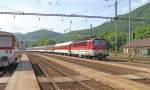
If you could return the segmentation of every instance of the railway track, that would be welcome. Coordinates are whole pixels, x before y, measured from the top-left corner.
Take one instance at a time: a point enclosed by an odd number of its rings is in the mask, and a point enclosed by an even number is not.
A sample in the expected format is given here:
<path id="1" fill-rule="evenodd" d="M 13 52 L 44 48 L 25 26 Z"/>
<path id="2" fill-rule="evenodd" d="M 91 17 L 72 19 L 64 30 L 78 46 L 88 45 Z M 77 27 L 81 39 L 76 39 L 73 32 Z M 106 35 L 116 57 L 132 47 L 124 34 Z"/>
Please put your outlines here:
<path id="1" fill-rule="evenodd" d="M 100 63 L 92 63 L 85 60 L 86 61 L 75 59 L 71 59 L 66 57 L 66 58 L 59 56 L 50 55 L 46 54 L 41 54 L 44 55 L 55 58 L 61 60 L 62 60 L 73 63 L 84 66 L 94 69 L 100 71 L 111 74 L 116 75 L 129 74 L 133 74 L 137 72 L 139 71 L 127 69 L 114 66 L 110 65 L 108 65 Z"/>
<path id="2" fill-rule="evenodd" d="M 73 71 L 58 64 L 54 62 L 52 62 L 48 60 L 45 58 L 29 53 L 28 54 L 28 55 L 30 59 L 33 62 L 31 63 L 38 66 L 36 67 L 39 67 L 41 71 L 39 72 L 43 72 L 44 76 L 46 76 L 46 78 L 47 78 L 49 82 L 47 83 L 42 83 L 41 86 L 43 90 L 117 90 L 107 85 L 102 84 L 101 82 L 90 79 L 82 80 L 74 76 L 82 76 L 78 73 Z M 72 81 L 67 82 L 63 79 L 62 78 L 62 82 L 58 82 L 53 78 L 61 78 L 59 77 L 63 78 L 67 78 Z M 37 72 L 36 70 L 35 72 Z"/>
<path id="3" fill-rule="evenodd" d="M 137 62 L 129 62 L 117 61 L 119 62 L 115 62 L 115 63 L 128 65 L 141 67 L 150 68 L 150 60 L 149 63 L 145 63 Z M 108 62 L 109 62 L 109 61 L 108 60 Z"/>
<path id="4" fill-rule="evenodd" d="M 135 66 L 143 67 L 150 68 L 150 60 L 141 60 L 143 59 L 139 60 L 134 60 L 130 62 L 129 62 L 127 58 L 126 59 L 122 59 L 116 60 L 116 58 L 110 58 L 102 60 L 105 62 L 115 62 L 115 63 L 128 65 Z M 98 59 L 94 59 L 94 60 L 99 61 Z M 44 53 L 43 53 L 41 54 L 48 55 Z M 91 60 L 93 60 L 92 58 Z M 89 60 L 90 60 L 90 59 L 89 58 Z"/>
<path id="5" fill-rule="evenodd" d="M 128 65 L 141 67 L 150 68 L 150 60 L 146 59 L 148 60 L 143 60 L 142 58 L 133 60 L 132 61 L 128 61 L 128 58 L 119 58 L 117 59 L 113 57 L 114 58 L 107 57 L 109 58 L 103 61 L 110 62 L 114 62 L 120 64 Z"/>
<path id="6" fill-rule="evenodd" d="M 108 62 L 115 62 L 115 63 L 129 65 L 134 66 L 143 67 L 150 68 L 150 60 L 146 59 L 145 61 L 145 59 L 143 60 L 142 58 L 138 59 L 135 59 L 131 61 L 128 61 L 128 58 L 117 58 L 117 60 L 114 56 L 113 58 L 109 57 L 108 58 L 103 60 L 103 61 Z"/>
<path id="7" fill-rule="evenodd" d="M 124 76 L 132 75 L 133 77 L 140 76 L 140 80 L 139 78 L 135 79 L 137 78 L 132 79 L 132 76 L 130 79 L 130 77 L 128 78 L 127 76 L 127 80 L 128 79 L 139 82 L 140 83 L 146 84 L 150 84 L 150 75 L 147 77 L 144 76 L 140 74 L 139 76 L 139 73 L 141 73 L 145 74 L 145 72 L 143 72 L 136 70 L 124 68 L 111 65 L 108 65 L 100 63 L 96 63 L 92 62 L 92 63 L 85 60 L 84 62 L 84 60 L 74 59 L 69 58 L 65 57 L 58 56 L 54 55 L 44 54 L 42 55 L 48 56 L 52 58 L 55 58 L 56 59 L 65 61 L 79 65 L 85 66 L 86 67 L 91 68 L 98 71 L 111 74 L 114 75 L 115 75 L 123 76 L 124 79 Z"/>
<path id="8" fill-rule="evenodd" d="M 138 58 L 140 59 L 136 59 L 132 60 L 132 63 L 141 64 L 146 65 L 146 66 L 150 65 L 150 59 L 146 58 L 148 59 L 142 58 Z M 128 62 L 128 58 L 117 58 L 120 60 L 116 60 L 116 58 L 114 57 L 107 57 L 109 58 L 105 61 L 112 62 L 120 62 L 124 63 Z"/>

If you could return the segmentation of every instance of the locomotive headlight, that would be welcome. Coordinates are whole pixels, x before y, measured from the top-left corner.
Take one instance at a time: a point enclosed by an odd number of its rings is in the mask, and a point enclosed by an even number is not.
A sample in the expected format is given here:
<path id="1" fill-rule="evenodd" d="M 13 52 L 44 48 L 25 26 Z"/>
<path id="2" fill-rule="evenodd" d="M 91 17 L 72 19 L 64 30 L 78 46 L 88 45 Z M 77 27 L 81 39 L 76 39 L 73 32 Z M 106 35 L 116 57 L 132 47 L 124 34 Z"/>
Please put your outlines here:
<path id="1" fill-rule="evenodd" d="M 5 52 L 8 53 L 7 49 Z"/>
<path id="2" fill-rule="evenodd" d="M 9 51 L 9 53 L 12 53 L 12 51 Z"/>

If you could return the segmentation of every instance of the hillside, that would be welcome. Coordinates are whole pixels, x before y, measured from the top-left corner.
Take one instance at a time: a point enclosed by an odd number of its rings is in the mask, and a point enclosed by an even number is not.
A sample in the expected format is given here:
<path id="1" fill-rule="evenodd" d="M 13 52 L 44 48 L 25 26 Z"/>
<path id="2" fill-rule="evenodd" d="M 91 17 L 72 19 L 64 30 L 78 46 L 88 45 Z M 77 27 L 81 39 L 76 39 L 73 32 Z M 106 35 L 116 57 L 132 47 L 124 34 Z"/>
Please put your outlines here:
<path id="1" fill-rule="evenodd" d="M 19 33 L 15 33 L 15 35 L 17 39 L 17 40 L 22 41 L 20 40 L 27 41 L 35 41 L 43 38 L 47 38 L 47 37 L 52 39 L 56 38 L 54 39 L 58 38 L 63 35 L 63 34 L 51 31 L 49 31 L 45 29 L 40 29 L 42 30 L 39 30 L 31 32 L 24 34 Z"/>
<path id="2" fill-rule="evenodd" d="M 48 37 L 54 39 L 52 38 L 60 37 L 62 34 L 51 31 L 45 30 L 40 30 L 32 32 L 26 34 L 25 36 L 30 38 L 27 39 L 38 40 L 42 38 Z"/>
<path id="3" fill-rule="evenodd" d="M 92 31 L 88 29 L 84 30 L 75 31 L 65 34 L 63 37 L 59 38 L 63 41 L 64 39 L 65 41 L 68 40 L 74 40 L 83 38 L 85 35 L 88 36 L 89 36 L 93 33 L 95 33 L 100 36 L 104 36 L 105 38 L 109 40 L 113 40 L 115 35 L 116 35 L 116 33 L 114 29 L 114 20 L 111 21 L 107 22 L 106 22 L 101 25 L 96 27 L 92 29 Z M 131 17 L 135 17 L 147 19 L 150 19 L 150 3 L 147 3 L 147 4 L 138 8 L 133 11 L 132 12 Z M 127 36 L 128 32 L 128 20 L 119 20 L 117 21 L 118 27 L 118 32 L 120 33 L 117 33 L 120 36 Z M 135 32 L 137 31 L 137 27 L 139 27 L 145 25 L 147 27 L 149 27 L 150 23 L 149 22 L 137 21 L 132 21 L 131 23 L 132 28 L 131 30 Z M 123 14 L 125 15 L 121 15 L 118 17 L 128 18 L 128 14 Z M 78 38 L 75 37 L 79 36 L 78 37 Z M 148 31 L 147 33 L 149 33 Z M 149 35 L 150 37 L 150 34 Z"/>
<path id="4" fill-rule="evenodd" d="M 16 32 L 15 34 L 14 32 L 15 38 L 16 36 L 17 41 L 20 41 L 24 39 L 24 35 L 21 33 Z"/>

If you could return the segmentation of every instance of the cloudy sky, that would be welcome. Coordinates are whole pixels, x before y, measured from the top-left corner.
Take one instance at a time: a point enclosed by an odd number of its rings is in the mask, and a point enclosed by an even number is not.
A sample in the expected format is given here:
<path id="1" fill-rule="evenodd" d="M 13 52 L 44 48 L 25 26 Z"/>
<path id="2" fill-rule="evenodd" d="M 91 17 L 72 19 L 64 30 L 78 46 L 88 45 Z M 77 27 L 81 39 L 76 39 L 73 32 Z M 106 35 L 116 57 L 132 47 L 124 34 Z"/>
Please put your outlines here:
<path id="1" fill-rule="evenodd" d="M 68 14 L 77 14 L 84 15 L 103 16 L 114 16 L 114 1 L 116 0 L 107 0 L 109 1 L 101 0 L 0 0 L 0 11 L 13 11 L 18 12 L 16 11 L 29 12 L 48 13 Z M 37 30 L 41 28 L 46 28 L 53 31 L 63 33 L 65 32 L 63 31 L 70 28 L 70 21 L 72 21 L 72 31 L 77 30 L 89 28 L 91 23 L 93 26 L 97 26 L 108 20 L 100 19 L 96 19 L 76 18 L 59 17 L 55 17 L 29 16 L 22 16 L 4 15 L 0 15 L 0 28 L 2 31 L 15 32 L 19 32 L 24 33 L 31 32 Z M 119 14 L 123 14 L 128 12 L 128 0 L 118 0 L 118 10 Z M 150 2 L 150 0 L 131 0 L 132 2 L 132 9 L 134 9 L 146 3 Z"/>

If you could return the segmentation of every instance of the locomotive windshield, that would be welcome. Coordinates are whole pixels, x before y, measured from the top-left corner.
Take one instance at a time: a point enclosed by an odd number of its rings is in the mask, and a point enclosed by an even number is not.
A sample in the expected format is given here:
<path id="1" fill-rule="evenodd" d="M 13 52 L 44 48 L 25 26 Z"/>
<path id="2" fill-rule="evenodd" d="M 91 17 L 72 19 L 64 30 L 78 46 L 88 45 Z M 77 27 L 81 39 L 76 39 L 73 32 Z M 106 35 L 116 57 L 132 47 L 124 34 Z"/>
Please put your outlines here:
<path id="1" fill-rule="evenodd" d="M 13 38 L 10 36 L 0 36 L 0 47 L 12 47 L 13 45 Z"/>
<path id="2" fill-rule="evenodd" d="M 105 45 L 106 41 L 105 43 L 105 40 L 95 39 L 93 43 L 95 45 L 93 46 L 100 45 Z"/>

